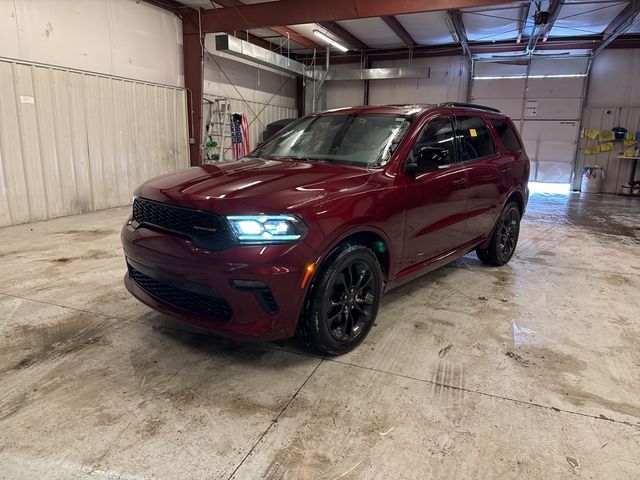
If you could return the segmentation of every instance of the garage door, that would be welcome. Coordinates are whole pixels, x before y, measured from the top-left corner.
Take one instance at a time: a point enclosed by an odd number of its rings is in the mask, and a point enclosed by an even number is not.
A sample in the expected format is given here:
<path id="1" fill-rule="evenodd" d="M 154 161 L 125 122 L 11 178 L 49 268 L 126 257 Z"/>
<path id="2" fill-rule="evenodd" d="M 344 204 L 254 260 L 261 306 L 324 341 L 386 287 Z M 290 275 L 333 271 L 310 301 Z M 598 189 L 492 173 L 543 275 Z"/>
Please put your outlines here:
<path id="1" fill-rule="evenodd" d="M 531 180 L 540 182 L 571 183 L 576 152 L 588 61 L 586 58 L 545 59 L 533 58 L 529 67 L 527 61 L 513 60 L 497 62 L 479 62 L 475 64 L 472 86 L 472 102 L 495 106 L 511 117 L 519 128 L 528 154 L 531 160 Z"/>

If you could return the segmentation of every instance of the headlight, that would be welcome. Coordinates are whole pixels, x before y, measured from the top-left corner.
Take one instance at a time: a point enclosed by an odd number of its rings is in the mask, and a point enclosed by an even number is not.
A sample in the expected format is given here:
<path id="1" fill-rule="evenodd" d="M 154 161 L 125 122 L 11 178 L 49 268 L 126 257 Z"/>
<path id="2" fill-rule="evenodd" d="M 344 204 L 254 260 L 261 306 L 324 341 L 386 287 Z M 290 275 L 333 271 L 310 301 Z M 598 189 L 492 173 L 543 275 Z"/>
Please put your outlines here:
<path id="1" fill-rule="evenodd" d="M 267 243 L 290 242 L 301 239 L 307 231 L 305 224 L 297 217 L 293 215 L 242 215 L 240 216 L 226 216 L 227 219 L 231 225 L 239 241 L 245 243 Z"/>

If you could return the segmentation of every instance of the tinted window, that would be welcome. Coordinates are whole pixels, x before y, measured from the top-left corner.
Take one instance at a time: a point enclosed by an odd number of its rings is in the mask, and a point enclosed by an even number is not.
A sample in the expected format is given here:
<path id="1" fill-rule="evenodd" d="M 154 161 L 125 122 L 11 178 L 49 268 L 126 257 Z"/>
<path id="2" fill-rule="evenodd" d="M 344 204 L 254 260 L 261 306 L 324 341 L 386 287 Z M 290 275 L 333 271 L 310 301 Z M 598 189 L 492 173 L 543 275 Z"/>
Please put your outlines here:
<path id="1" fill-rule="evenodd" d="M 496 153 L 495 146 L 486 124 L 482 118 L 473 116 L 456 117 L 456 135 L 459 140 L 462 161 L 471 160 L 488 156 Z"/>
<path id="2" fill-rule="evenodd" d="M 492 125 L 498 134 L 506 150 L 518 150 L 522 148 L 519 140 L 517 135 L 514 130 L 509 124 L 497 119 L 492 119 L 491 121 Z"/>
<path id="3" fill-rule="evenodd" d="M 439 117 L 429 121 L 423 130 L 415 144 L 413 150 L 414 158 L 422 147 L 436 147 L 445 149 L 448 153 L 446 160 L 442 163 L 453 163 L 455 160 L 454 140 L 452 124 L 449 117 Z"/>

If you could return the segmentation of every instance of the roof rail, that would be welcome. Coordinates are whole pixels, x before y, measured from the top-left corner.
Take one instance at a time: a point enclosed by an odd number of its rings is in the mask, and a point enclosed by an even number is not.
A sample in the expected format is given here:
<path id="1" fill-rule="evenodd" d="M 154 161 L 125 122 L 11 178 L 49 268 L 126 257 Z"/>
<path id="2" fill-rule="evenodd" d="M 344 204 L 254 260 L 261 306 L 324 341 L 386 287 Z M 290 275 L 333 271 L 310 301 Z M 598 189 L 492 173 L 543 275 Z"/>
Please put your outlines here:
<path id="1" fill-rule="evenodd" d="M 439 106 L 446 107 L 459 107 L 470 108 L 489 111 L 501 113 L 499 109 L 492 107 L 477 104 L 461 102 L 446 102 L 439 104 Z"/>

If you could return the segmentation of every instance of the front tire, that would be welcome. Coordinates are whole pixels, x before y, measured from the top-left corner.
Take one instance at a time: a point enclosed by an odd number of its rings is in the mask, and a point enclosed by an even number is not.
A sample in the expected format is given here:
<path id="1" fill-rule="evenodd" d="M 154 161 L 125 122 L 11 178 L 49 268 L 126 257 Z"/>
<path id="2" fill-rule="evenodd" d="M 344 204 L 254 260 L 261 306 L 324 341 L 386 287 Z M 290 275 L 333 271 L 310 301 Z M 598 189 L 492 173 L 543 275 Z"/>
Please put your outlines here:
<path id="1" fill-rule="evenodd" d="M 301 320 L 300 333 L 307 346 L 323 354 L 338 355 L 346 353 L 357 347 L 366 337 L 373 325 L 378 313 L 383 286 L 383 273 L 375 254 L 367 247 L 360 245 L 341 246 L 325 262 L 320 270 L 312 288 L 306 310 Z"/>
<path id="2" fill-rule="evenodd" d="M 520 210 L 517 204 L 513 202 L 509 202 L 505 207 L 499 219 L 487 249 L 477 249 L 476 253 L 478 257 L 483 263 L 494 266 L 502 266 L 509 262 L 515 251 L 519 236 L 520 222 Z"/>

